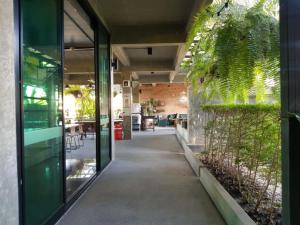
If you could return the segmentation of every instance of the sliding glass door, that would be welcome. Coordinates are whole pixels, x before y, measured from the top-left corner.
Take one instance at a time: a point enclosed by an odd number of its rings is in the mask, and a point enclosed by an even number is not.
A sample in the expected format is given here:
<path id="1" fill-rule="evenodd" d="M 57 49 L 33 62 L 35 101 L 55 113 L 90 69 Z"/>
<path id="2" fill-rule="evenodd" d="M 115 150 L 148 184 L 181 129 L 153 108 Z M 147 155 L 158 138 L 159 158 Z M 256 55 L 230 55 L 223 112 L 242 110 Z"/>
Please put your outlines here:
<path id="1" fill-rule="evenodd" d="M 94 40 L 94 29 L 88 24 L 101 24 L 88 21 L 78 22 L 79 17 L 70 14 L 78 11 L 69 9 L 63 9 L 63 0 L 20 0 L 20 46 L 21 96 L 22 140 L 23 144 L 21 153 L 22 195 L 22 206 L 23 221 L 25 225 L 41 225 L 47 222 L 64 209 L 65 204 L 81 190 L 86 187 L 87 183 L 111 161 L 110 151 L 110 52 L 109 35 L 104 27 L 98 26 L 98 40 Z M 65 35 L 63 35 L 63 23 L 65 23 Z M 65 100 L 63 105 L 63 97 L 65 93 Z M 65 21 L 63 17 L 65 13 Z"/>
<path id="2" fill-rule="evenodd" d="M 110 154 L 110 96 L 110 72 L 109 49 L 109 36 L 106 30 L 101 26 L 99 26 L 98 35 L 98 51 L 99 85 L 99 95 L 100 117 L 100 152 L 101 150 L 100 158 L 101 170 L 111 161 Z"/>
<path id="3" fill-rule="evenodd" d="M 62 131 L 62 56 L 61 52 L 62 46 L 62 34 L 61 32 L 62 20 L 61 16 L 62 8 L 61 0 L 21 0 L 21 63 L 22 91 L 23 142 L 23 180 L 24 216 L 26 225 L 38 225 L 43 223 L 57 211 L 63 204 L 63 173 L 62 152 L 63 154 Z"/>
<path id="4" fill-rule="evenodd" d="M 96 98 L 95 75 L 95 49 L 94 32 L 93 28 L 89 26 L 90 22 L 88 15 L 82 16 L 83 10 L 78 7 L 76 12 L 72 12 L 69 7 L 65 7 L 64 20 L 64 108 L 65 130 L 65 155 L 66 195 L 68 200 L 72 199 L 96 174 L 96 141 L 97 137 L 96 120 Z M 84 21 L 85 26 L 80 25 Z"/>

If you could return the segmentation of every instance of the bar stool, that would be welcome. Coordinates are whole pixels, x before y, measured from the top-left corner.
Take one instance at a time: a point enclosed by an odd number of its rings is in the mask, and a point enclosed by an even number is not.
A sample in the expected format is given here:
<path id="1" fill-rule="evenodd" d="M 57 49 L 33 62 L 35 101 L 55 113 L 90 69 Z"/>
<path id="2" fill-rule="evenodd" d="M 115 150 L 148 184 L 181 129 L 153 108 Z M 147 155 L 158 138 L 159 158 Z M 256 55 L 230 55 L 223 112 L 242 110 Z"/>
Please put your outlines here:
<path id="1" fill-rule="evenodd" d="M 76 131 L 75 127 L 71 127 L 70 129 L 70 133 L 66 133 L 66 149 L 71 150 L 75 150 L 79 148 L 80 147 L 79 142 L 79 136 L 77 132 Z"/>
<path id="2" fill-rule="evenodd" d="M 80 146 L 83 147 L 84 145 L 83 137 L 86 136 L 86 135 L 83 129 L 83 127 L 80 123 L 79 128 L 79 137 L 78 141 Z"/>

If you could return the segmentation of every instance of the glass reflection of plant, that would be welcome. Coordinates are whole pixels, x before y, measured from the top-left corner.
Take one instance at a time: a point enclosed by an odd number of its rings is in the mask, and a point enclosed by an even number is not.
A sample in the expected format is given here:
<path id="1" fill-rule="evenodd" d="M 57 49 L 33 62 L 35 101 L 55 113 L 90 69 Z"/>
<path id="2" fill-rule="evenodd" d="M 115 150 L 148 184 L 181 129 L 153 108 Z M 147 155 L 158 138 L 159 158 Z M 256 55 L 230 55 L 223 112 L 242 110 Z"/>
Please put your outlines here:
<path id="1" fill-rule="evenodd" d="M 65 95 L 67 95 L 72 94 L 76 99 L 76 110 L 77 118 L 78 120 L 82 120 L 85 118 L 90 119 L 94 119 L 95 117 L 95 90 L 92 88 L 82 85 L 70 85 L 68 89 L 65 89 Z"/>
<path id="2" fill-rule="evenodd" d="M 31 128 L 54 127 L 60 124 L 61 118 L 61 99 L 59 93 L 59 87 L 60 79 L 58 75 L 60 65 L 55 59 L 48 55 L 45 55 L 36 49 L 24 46 L 24 52 L 22 72 L 23 82 L 23 93 L 24 115 L 26 119 L 24 126 L 27 129 Z"/>

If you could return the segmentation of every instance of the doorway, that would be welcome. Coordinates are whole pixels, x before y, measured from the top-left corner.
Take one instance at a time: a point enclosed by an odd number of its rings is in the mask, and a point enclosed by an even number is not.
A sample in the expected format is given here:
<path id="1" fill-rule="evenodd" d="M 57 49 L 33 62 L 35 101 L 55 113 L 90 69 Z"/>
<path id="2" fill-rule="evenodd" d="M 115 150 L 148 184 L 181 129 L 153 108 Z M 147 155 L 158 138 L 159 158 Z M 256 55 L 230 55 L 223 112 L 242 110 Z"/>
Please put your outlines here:
<path id="1" fill-rule="evenodd" d="M 98 19 L 87 8 L 76 1 L 52 0 L 19 0 L 20 14 L 17 15 L 20 20 L 19 29 L 20 34 L 19 45 L 20 74 L 18 78 L 20 83 L 20 135 L 21 142 L 19 152 L 19 175 L 21 201 L 20 212 L 21 223 L 33 225 L 46 224 L 57 220 L 72 204 L 100 173 L 111 160 L 110 77 L 110 49 L 109 34 Z"/>
<path id="2" fill-rule="evenodd" d="M 65 128 L 64 132 L 65 140 L 65 168 L 66 190 L 67 200 L 71 199 L 73 195 L 77 193 L 96 173 L 96 104 L 95 73 L 95 36 L 89 18 L 81 8 L 77 8 L 77 11 L 72 10 L 71 6 L 65 2 L 64 19 L 64 120 Z"/>

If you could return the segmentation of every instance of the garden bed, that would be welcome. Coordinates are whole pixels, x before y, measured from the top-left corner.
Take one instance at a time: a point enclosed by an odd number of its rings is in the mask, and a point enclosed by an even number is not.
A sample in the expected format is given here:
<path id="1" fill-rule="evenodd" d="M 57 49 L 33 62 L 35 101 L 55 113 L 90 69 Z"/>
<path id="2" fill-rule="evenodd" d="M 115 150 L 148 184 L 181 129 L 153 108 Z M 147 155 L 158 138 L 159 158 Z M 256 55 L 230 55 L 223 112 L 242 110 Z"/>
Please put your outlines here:
<path id="1" fill-rule="evenodd" d="M 281 154 L 280 131 L 280 119 L 278 106 L 268 105 L 210 105 L 202 107 L 205 113 L 205 123 L 203 128 L 205 131 L 205 152 L 196 155 L 200 160 L 224 187 L 236 200 L 245 210 L 258 225 L 277 225 L 281 224 Z"/>
<path id="2" fill-rule="evenodd" d="M 183 147 L 185 156 L 187 160 L 197 176 L 199 176 L 200 181 L 208 193 L 221 214 L 228 225 L 254 225 L 254 222 L 248 215 L 231 196 L 216 179 L 203 164 L 199 159 L 195 153 L 186 142 L 182 137 L 182 133 L 176 130 L 176 135 L 178 140 Z"/>
<path id="3" fill-rule="evenodd" d="M 236 206 L 229 210 L 233 202 L 240 205 L 249 216 L 259 225 L 281 225 L 281 154 L 279 107 L 272 105 L 207 105 L 203 107 L 204 115 L 204 121 L 203 126 L 198 129 L 204 129 L 205 141 L 203 152 L 194 152 L 180 136 L 180 132 L 176 133 L 185 151 L 185 156 L 198 176 L 226 220 L 228 224 L 250 224 L 236 221 L 241 221 L 237 215 L 243 210 L 235 210 Z M 234 200 L 230 200 L 225 194 L 221 194 L 221 188 L 214 187 L 222 185 Z M 211 181 L 215 178 L 218 182 Z M 231 217 L 236 218 L 231 221 Z"/>
<path id="4" fill-rule="evenodd" d="M 210 172 L 225 189 L 235 200 L 253 220 L 258 225 L 281 225 L 281 210 L 280 206 L 274 205 L 272 208 L 268 207 L 262 207 L 261 206 L 259 210 L 255 210 L 255 203 L 249 203 L 245 198 L 244 200 L 243 195 L 239 189 L 238 185 L 238 181 L 231 175 L 229 171 L 223 171 L 218 169 L 219 167 L 208 163 L 203 160 L 201 161 Z M 267 195 L 263 197 L 266 202 L 271 201 Z M 245 192 L 249 187 L 245 185 L 242 185 L 242 188 Z M 257 193 L 261 192 L 261 188 L 257 185 L 256 190 Z"/>

